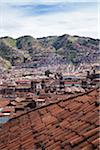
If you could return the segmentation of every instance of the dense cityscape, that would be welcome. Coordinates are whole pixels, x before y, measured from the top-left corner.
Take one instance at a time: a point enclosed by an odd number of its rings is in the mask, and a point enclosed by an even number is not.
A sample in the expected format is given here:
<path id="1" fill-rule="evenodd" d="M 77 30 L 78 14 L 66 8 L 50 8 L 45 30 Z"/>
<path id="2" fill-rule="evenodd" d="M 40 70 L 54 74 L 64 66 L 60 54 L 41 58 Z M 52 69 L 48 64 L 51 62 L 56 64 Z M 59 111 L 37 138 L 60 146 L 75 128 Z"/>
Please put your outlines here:
<path id="1" fill-rule="evenodd" d="M 43 124 L 45 124 L 47 129 L 51 125 L 58 126 L 64 122 L 67 118 L 63 121 L 63 119 L 59 121 L 52 120 L 54 116 L 49 116 L 49 111 L 45 112 L 44 110 L 48 109 L 49 106 L 54 108 L 51 108 L 50 112 L 55 114 L 58 119 L 60 114 L 62 118 L 64 114 L 68 115 L 67 111 L 71 112 L 69 118 L 75 119 L 74 114 L 77 109 L 79 109 L 79 112 L 76 112 L 79 114 L 85 111 L 86 112 L 83 117 L 87 116 L 85 121 L 89 123 L 93 126 L 91 123 L 91 118 L 89 122 L 89 115 L 90 117 L 94 116 L 95 120 L 92 124 L 96 123 L 95 128 L 93 127 L 93 130 L 98 127 L 99 122 L 96 111 L 93 110 L 98 109 L 99 103 L 99 84 L 100 68 L 98 64 L 91 64 L 91 68 L 85 65 L 80 66 L 83 69 L 73 70 L 68 64 L 65 69 L 65 65 L 57 67 L 52 67 L 52 71 L 45 68 L 37 68 L 39 69 L 31 68 L 25 68 L 21 69 L 17 67 L 13 67 L 8 74 L 5 70 L 4 74 L 1 74 L 0 81 L 0 129 L 1 127 L 0 140 L 1 140 L 0 149 L 6 149 L 6 147 L 12 148 L 10 147 L 10 143 L 8 147 L 8 143 L 10 139 L 4 144 L 6 134 L 1 135 L 3 130 L 12 123 L 16 124 L 17 118 L 22 118 L 25 116 L 26 119 L 20 122 L 23 123 L 27 121 L 27 115 L 33 112 L 34 113 L 38 112 L 35 118 L 33 117 L 31 121 L 35 119 L 35 123 L 36 125 L 34 132 L 40 131 L 40 135 L 36 134 L 38 137 L 34 140 L 38 141 L 35 143 L 30 141 L 26 144 L 21 146 L 14 141 L 13 143 L 15 143 L 12 149 L 28 150 L 32 150 L 32 147 L 36 147 L 36 149 L 56 149 L 56 148 L 53 148 L 56 143 L 55 141 L 53 145 L 48 145 L 49 143 L 44 140 L 47 137 L 42 137 L 41 132 L 45 130 L 41 123 L 40 127 L 38 123 L 39 119 L 37 115 L 43 118 Z M 59 139 L 60 144 L 57 143 L 57 150 L 64 146 L 63 145 L 64 143 Z M 65 102 L 68 103 L 68 111 L 66 107 L 65 114 L 59 111 L 65 109 Z M 54 133 L 58 135 L 53 139 L 60 138 L 64 136 L 62 133 L 58 134 L 56 132 Z M 93 144 L 89 147 L 96 147 L 95 143 L 90 143 Z M 75 122 L 79 123 L 80 122 L 77 117 Z M 17 132 L 15 128 L 12 132 Z M 8 134 L 12 134 L 10 130 Z M 85 131 L 85 135 L 89 131 Z M 57 105 L 57 111 L 55 105 Z M 70 146 L 73 146 L 73 142 Z M 82 144 L 78 144 L 77 146 L 79 146 Z M 80 103 L 83 105 L 81 107 Z M 41 139 L 42 140 L 42 146 L 41 143 Z M 76 128 L 75 130 L 74 132 L 76 132 Z M 15 136 L 14 134 L 14 138 L 16 138 Z M 27 129 L 27 125 L 26 126 Z"/>

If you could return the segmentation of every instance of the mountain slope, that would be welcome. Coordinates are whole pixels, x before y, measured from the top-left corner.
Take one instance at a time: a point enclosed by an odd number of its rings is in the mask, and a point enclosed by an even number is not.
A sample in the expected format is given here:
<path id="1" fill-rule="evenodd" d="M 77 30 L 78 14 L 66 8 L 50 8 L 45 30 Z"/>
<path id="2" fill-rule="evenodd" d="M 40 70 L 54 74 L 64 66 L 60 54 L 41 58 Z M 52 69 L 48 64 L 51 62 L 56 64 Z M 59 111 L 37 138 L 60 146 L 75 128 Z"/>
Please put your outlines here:
<path id="1" fill-rule="evenodd" d="M 20 50 L 20 52 L 16 46 L 16 40 L 9 37 L 3 37 L 5 38 L 1 38 L 0 41 L 0 56 L 5 59 L 9 61 L 12 65 L 14 65 L 18 64 L 23 63 L 24 59 L 25 58 L 29 58 L 30 57 L 27 52 L 27 49 L 26 51 Z"/>
<path id="2" fill-rule="evenodd" d="M 71 36 L 66 34 L 65 35 L 59 36 L 52 36 L 40 38 L 36 39 L 31 36 L 24 36 L 17 39 L 14 39 L 10 37 L 6 37 L 0 38 L 0 54 L 1 58 L 8 61 L 13 65 L 20 65 L 28 67 L 40 66 L 53 65 L 71 63 L 77 64 L 82 63 L 91 63 L 95 62 L 99 60 L 99 44 L 100 40 L 98 39 L 94 39 L 86 37 Z"/>
<path id="3" fill-rule="evenodd" d="M 96 39 L 88 38 L 89 37 L 85 37 L 71 36 L 66 34 L 58 37 L 51 37 L 43 38 L 39 39 L 40 42 L 44 44 L 45 43 L 49 45 L 49 44 L 53 46 L 56 50 L 56 52 L 60 55 L 65 59 L 66 59 L 67 62 L 71 62 L 70 61 L 74 63 L 91 62 L 96 62 L 94 61 L 98 60 L 99 47 L 99 44 L 100 40 Z"/>
<path id="4" fill-rule="evenodd" d="M 10 62 L 6 60 L 1 57 L 0 58 L 0 71 L 4 71 L 10 69 L 11 69 L 11 63 Z"/>

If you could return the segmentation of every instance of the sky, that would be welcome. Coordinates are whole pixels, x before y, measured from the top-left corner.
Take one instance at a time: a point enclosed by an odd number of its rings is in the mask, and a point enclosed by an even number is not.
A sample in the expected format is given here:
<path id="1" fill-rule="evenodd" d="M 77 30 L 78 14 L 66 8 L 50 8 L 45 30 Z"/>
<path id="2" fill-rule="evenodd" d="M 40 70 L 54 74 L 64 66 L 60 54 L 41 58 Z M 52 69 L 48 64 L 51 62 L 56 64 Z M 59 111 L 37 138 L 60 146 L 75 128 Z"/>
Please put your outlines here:
<path id="1" fill-rule="evenodd" d="M 0 0 L 0 37 L 7 36 L 9 36 L 15 38 L 26 35 L 30 35 L 36 38 L 40 37 L 56 35 L 61 35 L 66 34 L 83 36 L 95 38 L 100 38 L 99 25 L 100 27 L 99 16 L 99 8 L 100 4 L 98 0 Z"/>

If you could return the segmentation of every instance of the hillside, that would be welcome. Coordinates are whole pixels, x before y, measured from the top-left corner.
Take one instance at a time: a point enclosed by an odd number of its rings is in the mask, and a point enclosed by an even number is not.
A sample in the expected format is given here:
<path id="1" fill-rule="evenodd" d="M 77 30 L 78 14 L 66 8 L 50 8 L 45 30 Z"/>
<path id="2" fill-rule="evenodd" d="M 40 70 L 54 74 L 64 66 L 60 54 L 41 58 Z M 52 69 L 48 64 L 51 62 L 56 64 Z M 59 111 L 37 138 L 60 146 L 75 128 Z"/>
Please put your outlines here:
<path id="1" fill-rule="evenodd" d="M 52 36 L 40 38 L 36 39 L 31 36 L 27 36 L 19 37 L 18 39 L 14 39 L 10 37 L 4 37 L 0 38 L 0 55 L 2 59 L 7 60 L 7 62 L 11 63 L 11 65 L 21 65 L 25 67 L 34 67 L 50 65 L 62 64 L 71 63 L 76 64 L 74 65 L 81 63 L 88 63 L 95 62 L 99 60 L 99 44 L 100 40 L 98 39 L 94 39 L 86 37 L 71 36 L 66 34 L 65 35 L 59 36 Z M 0 66 L 1 64 L 3 62 L 0 62 Z"/>
<path id="2" fill-rule="evenodd" d="M 1 56 L 0 58 L 0 72 L 3 71 L 10 69 L 12 65 L 11 64 L 10 62 L 5 59 L 4 60 Z"/>
<path id="3" fill-rule="evenodd" d="M 78 63 L 87 62 L 87 63 L 94 62 L 98 59 L 99 48 L 99 44 L 100 40 L 96 39 L 89 38 L 87 37 L 82 37 L 66 35 L 67 34 L 57 37 L 52 37 L 42 38 L 38 40 L 41 42 L 43 43 L 41 44 L 47 44 L 53 46 L 56 50 L 57 54 L 61 55 L 63 58 L 64 59 L 68 62 Z"/>

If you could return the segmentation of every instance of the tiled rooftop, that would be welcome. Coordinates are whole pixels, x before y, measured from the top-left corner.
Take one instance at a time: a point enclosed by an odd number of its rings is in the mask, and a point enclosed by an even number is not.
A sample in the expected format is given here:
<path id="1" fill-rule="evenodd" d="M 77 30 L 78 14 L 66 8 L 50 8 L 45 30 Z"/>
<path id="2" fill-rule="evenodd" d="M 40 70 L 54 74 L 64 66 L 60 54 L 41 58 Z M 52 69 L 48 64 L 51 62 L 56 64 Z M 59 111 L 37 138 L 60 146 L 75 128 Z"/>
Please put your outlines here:
<path id="1" fill-rule="evenodd" d="M 31 111 L 17 117 L 9 121 L 7 122 L 9 123 L 4 124 L 0 130 L 0 150 L 73 150 L 90 150 L 99 149 L 99 121 L 98 117 L 99 113 L 99 103 L 95 103 L 98 101 L 98 90 L 93 90 L 93 91 L 85 93 L 86 94 L 80 94 L 80 96 L 78 96 L 61 101 L 56 102 L 40 108 Z"/>

